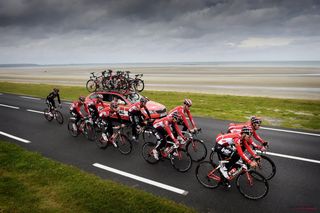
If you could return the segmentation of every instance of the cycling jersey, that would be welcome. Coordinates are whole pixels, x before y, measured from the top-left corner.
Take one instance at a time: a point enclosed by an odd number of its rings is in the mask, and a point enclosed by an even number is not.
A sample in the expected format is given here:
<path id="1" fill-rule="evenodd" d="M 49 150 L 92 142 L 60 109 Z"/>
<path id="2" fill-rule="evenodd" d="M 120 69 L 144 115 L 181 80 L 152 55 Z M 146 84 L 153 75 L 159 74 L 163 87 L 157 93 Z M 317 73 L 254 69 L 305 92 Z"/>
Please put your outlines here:
<path id="1" fill-rule="evenodd" d="M 59 93 L 53 92 L 51 92 L 47 97 L 48 100 L 55 100 L 53 99 L 57 97 L 59 104 L 61 104 Z"/>
<path id="2" fill-rule="evenodd" d="M 141 104 L 142 103 L 138 102 L 134 104 L 129 108 L 128 113 L 130 117 L 130 121 L 132 122 L 132 135 L 134 138 L 134 139 L 138 138 L 137 127 L 138 125 L 142 125 L 141 124 L 145 118 L 145 116 L 142 112 L 142 110 L 143 108 L 146 112 L 150 120 L 151 116 L 150 113 L 146 106 L 141 106 Z M 142 117 L 143 115 L 143 119 Z"/>
<path id="3" fill-rule="evenodd" d="M 78 113 L 81 117 L 84 117 L 82 113 L 81 112 L 81 106 L 83 106 L 83 103 L 80 101 L 75 101 L 71 104 L 70 108 L 70 112 L 71 111 Z"/>
<path id="4" fill-rule="evenodd" d="M 196 126 L 189 109 L 184 109 L 184 106 L 178 106 L 176 107 L 169 112 L 169 115 L 171 115 L 175 112 L 177 112 L 181 117 L 183 121 L 183 123 L 189 131 L 191 130 L 187 120 L 186 118 L 186 114 L 187 114 L 191 123 L 194 129 L 195 127 L 196 129 Z"/>
<path id="5" fill-rule="evenodd" d="M 169 136 L 175 144 L 177 144 L 179 143 L 175 137 L 174 136 L 170 128 L 170 126 L 174 125 L 173 126 L 173 127 L 180 137 L 181 136 L 184 140 L 185 138 L 182 133 L 177 123 L 178 122 L 173 122 L 171 116 L 166 116 L 166 117 L 159 119 L 155 120 L 153 127 L 157 129 L 164 129 Z"/>
<path id="6" fill-rule="evenodd" d="M 142 113 L 142 111 L 140 110 L 144 109 L 149 117 L 150 119 L 151 117 L 150 113 L 149 111 L 146 106 L 147 105 L 141 106 L 140 102 L 138 102 L 133 104 L 132 104 L 128 111 L 130 113 L 128 114 L 133 114 Z"/>

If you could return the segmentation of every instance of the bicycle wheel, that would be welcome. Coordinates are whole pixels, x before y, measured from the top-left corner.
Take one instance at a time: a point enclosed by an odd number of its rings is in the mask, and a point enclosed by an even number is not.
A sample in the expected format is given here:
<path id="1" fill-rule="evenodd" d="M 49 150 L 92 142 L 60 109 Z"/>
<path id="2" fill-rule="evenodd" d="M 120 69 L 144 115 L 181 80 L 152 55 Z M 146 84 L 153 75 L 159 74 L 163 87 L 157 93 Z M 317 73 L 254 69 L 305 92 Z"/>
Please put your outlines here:
<path id="1" fill-rule="evenodd" d="M 94 127 L 91 123 L 86 123 L 84 127 L 84 133 L 85 135 L 88 140 L 93 141 L 96 139 L 96 133 Z"/>
<path id="2" fill-rule="evenodd" d="M 261 199 L 266 196 L 269 190 L 269 187 L 268 182 L 264 177 L 264 176 L 257 172 L 252 170 L 249 170 L 249 171 L 241 173 L 237 178 L 236 180 L 236 184 L 239 191 L 243 196 L 247 198 L 252 200 L 256 200 Z"/>
<path id="3" fill-rule="evenodd" d="M 79 133 L 78 128 L 74 121 L 75 120 L 69 120 L 68 125 L 68 130 L 69 132 L 73 137 L 77 137 Z"/>
<path id="4" fill-rule="evenodd" d="M 45 109 L 44 110 L 44 116 L 46 120 L 51 121 L 52 121 L 53 117 L 53 116 L 50 115 L 50 112 L 48 108 L 47 108 Z"/>
<path id="5" fill-rule="evenodd" d="M 149 126 L 145 127 L 145 128 L 142 133 L 144 142 L 152 142 L 156 143 L 157 140 L 155 134 L 155 130 L 152 126 Z"/>
<path id="6" fill-rule="evenodd" d="M 144 81 L 140 79 L 139 79 L 135 81 L 134 84 L 135 90 L 138 92 L 142 92 L 144 89 Z"/>
<path id="7" fill-rule="evenodd" d="M 92 79 L 91 79 L 87 81 L 86 86 L 87 90 L 90 92 L 95 92 L 97 88 L 97 86 L 94 80 Z"/>
<path id="8" fill-rule="evenodd" d="M 260 155 L 260 162 L 258 163 L 258 167 L 254 170 L 261 174 L 268 180 L 272 179 L 276 173 L 276 167 L 274 163 L 269 157 L 262 155 Z"/>
<path id="9" fill-rule="evenodd" d="M 120 152 L 125 155 L 129 154 L 132 150 L 132 144 L 130 140 L 128 139 L 126 135 L 121 134 L 117 137 L 116 142 L 116 143 Z"/>
<path id="10" fill-rule="evenodd" d="M 202 141 L 197 139 L 193 139 L 187 143 L 186 148 L 187 151 L 190 155 L 193 161 L 197 162 L 201 161 L 206 158 L 207 154 L 207 149 L 205 145 Z"/>
<path id="11" fill-rule="evenodd" d="M 198 165 L 195 172 L 196 173 L 196 177 L 200 184 L 207 188 L 217 188 L 220 184 L 222 180 L 222 176 L 219 170 L 218 168 L 217 170 L 217 165 L 209 161 L 205 161 L 198 164 Z"/>
<path id="12" fill-rule="evenodd" d="M 56 119 L 59 124 L 63 124 L 64 120 L 62 113 L 59 111 L 55 111 L 56 117 Z"/>
<path id="13" fill-rule="evenodd" d="M 170 158 L 172 166 L 178 171 L 181 172 L 186 172 L 190 169 L 192 165 L 192 161 L 191 157 L 187 151 L 183 149 L 178 148 L 177 150 L 173 151 L 173 152 Z"/>
<path id="14" fill-rule="evenodd" d="M 154 164 L 160 161 L 159 160 L 155 159 L 153 155 L 152 150 L 155 148 L 156 144 L 151 142 L 148 142 L 144 143 L 144 144 L 142 148 L 142 155 L 145 160 L 149 163 L 152 164 Z M 160 153 L 159 154 L 160 156 Z"/>
<path id="15" fill-rule="evenodd" d="M 104 149 L 108 146 L 108 142 L 103 139 L 102 134 L 101 132 L 96 138 L 95 142 L 98 148 L 99 147 L 100 149 Z"/>

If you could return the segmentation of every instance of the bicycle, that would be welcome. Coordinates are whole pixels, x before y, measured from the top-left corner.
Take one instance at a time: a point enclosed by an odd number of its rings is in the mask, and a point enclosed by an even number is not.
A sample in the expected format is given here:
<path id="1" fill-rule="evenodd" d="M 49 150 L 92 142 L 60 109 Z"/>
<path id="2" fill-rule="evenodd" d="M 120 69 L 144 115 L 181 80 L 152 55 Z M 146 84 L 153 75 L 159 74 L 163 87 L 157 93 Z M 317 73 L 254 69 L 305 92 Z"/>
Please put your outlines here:
<path id="1" fill-rule="evenodd" d="M 182 172 L 186 172 L 191 168 L 192 164 L 192 160 L 189 154 L 183 149 L 179 146 L 177 148 L 174 142 L 168 141 L 165 147 L 166 148 L 161 149 L 159 155 L 159 160 L 155 159 L 152 153 L 156 146 L 156 144 L 152 142 L 145 142 L 142 148 L 142 153 L 143 157 L 147 162 L 151 164 L 155 164 L 159 162 L 160 160 L 165 159 L 170 159 L 171 164 L 177 171 Z"/>
<path id="2" fill-rule="evenodd" d="M 80 122 L 78 125 L 76 122 L 76 118 L 74 117 L 70 117 L 68 123 L 68 130 L 70 134 L 74 137 L 76 137 L 80 134 L 83 134 L 88 140 L 93 141 L 96 139 L 96 133 L 94 129 L 92 118 L 90 117 L 81 118 Z"/>
<path id="3" fill-rule="evenodd" d="M 260 173 L 248 168 L 245 164 L 238 165 L 236 164 L 238 168 L 235 168 L 235 171 L 231 170 L 233 172 L 230 176 L 227 181 L 231 180 L 236 179 L 236 185 L 238 190 L 244 197 L 252 200 L 256 200 L 264 198 L 267 194 L 269 190 L 269 185 L 267 179 Z M 220 173 L 220 167 L 224 164 L 229 162 L 228 160 L 220 161 L 219 165 L 209 161 L 204 161 L 199 164 L 196 169 L 196 178 L 200 184 L 207 188 L 215 189 L 221 185 L 227 185 L 225 177 Z"/>
<path id="4" fill-rule="evenodd" d="M 123 130 L 126 126 L 122 124 L 122 125 L 117 126 L 113 127 L 114 132 L 115 131 L 111 137 L 110 137 L 107 132 L 106 135 L 103 130 L 99 136 L 98 136 L 96 140 L 96 144 L 100 149 L 104 149 L 108 147 L 109 144 L 111 144 L 116 148 L 118 149 L 120 153 L 126 155 L 131 153 L 132 149 L 132 144 L 131 142 L 125 134 L 123 134 Z"/>
<path id="5" fill-rule="evenodd" d="M 190 155 L 193 161 L 195 162 L 199 162 L 205 159 L 207 155 L 207 149 L 203 141 L 196 138 L 194 138 L 200 131 L 201 133 L 201 128 L 198 129 L 198 130 L 192 133 L 191 133 L 187 131 L 182 131 L 182 132 L 187 138 L 187 140 L 182 143 L 185 145 L 186 150 Z"/>
<path id="6" fill-rule="evenodd" d="M 44 116 L 46 120 L 51 121 L 54 119 L 60 124 L 63 124 L 64 120 L 63 116 L 61 112 L 55 108 L 50 108 L 52 107 L 44 109 Z"/>
<path id="7" fill-rule="evenodd" d="M 106 77 L 105 75 L 106 71 L 103 71 L 101 76 L 97 76 L 92 72 L 89 80 L 87 81 L 86 86 L 87 90 L 90 92 L 95 92 L 101 89 L 103 89 L 103 81 Z"/>

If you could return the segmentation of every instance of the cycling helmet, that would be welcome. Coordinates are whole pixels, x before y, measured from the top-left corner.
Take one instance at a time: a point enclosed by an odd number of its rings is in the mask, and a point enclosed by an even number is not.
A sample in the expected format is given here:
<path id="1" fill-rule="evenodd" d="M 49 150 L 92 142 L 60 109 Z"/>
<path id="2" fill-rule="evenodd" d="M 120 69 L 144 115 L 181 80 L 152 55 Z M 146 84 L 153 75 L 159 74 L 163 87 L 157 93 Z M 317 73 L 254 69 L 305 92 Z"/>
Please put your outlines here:
<path id="1" fill-rule="evenodd" d="M 118 109 L 118 103 L 116 102 L 111 102 L 110 107 L 112 110 L 117 111 Z"/>
<path id="2" fill-rule="evenodd" d="M 251 123 L 254 124 L 261 124 L 262 122 L 260 118 L 254 116 L 252 117 L 251 118 Z"/>
<path id="3" fill-rule="evenodd" d="M 241 134 L 245 134 L 251 136 L 252 134 L 252 129 L 247 126 L 244 126 L 241 130 Z"/>
<path id="4" fill-rule="evenodd" d="M 84 96 L 80 96 L 79 99 L 82 103 L 83 102 L 85 101 L 85 97 Z"/>
<path id="5" fill-rule="evenodd" d="M 146 104 L 148 101 L 146 98 L 142 97 L 141 96 L 140 103 Z"/>
<path id="6" fill-rule="evenodd" d="M 58 93 L 59 91 L 59 89 L 58 88 L 54 88 L 53 91 Z"/>
<path id="7" fill-rule="evenodd" d="M 101 99 L 103 99 L 103 95 L 101 94 L 97 94 L 96 98 L 99 99 L 103 100 Z"/>
<path id="8" fill-rule="evenodd" d="M 172 113 L 171 116 L 173 118 L 177 120 L 181 117 L 179 116 L 178 111 L 177 113 L 176 111 Z"/>
<path id="9" fill-rule="evenodd" d="M 190 107 L 192 106 L 192 102 L 191 99 L 185 99 L 184 102 L 184 104 Z"/>

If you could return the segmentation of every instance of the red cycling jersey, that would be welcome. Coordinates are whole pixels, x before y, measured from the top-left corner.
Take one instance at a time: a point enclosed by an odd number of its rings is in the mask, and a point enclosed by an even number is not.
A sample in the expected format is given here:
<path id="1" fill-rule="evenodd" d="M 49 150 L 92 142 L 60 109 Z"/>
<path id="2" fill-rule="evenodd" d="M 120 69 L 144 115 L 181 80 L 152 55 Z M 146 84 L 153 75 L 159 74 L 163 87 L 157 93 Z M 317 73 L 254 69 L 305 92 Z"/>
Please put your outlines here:
<path id="1" fill-rule="evenodd" d="M 254 128 L 251 123 L 251 121 L 249 121 L 245 123 L 233 124 L 235 123 L 230 123 L 228 129 L 229 132 L 234 133 L 240 133 L 242 128 L 245 126 L 251 128 L 252 132 L 254 138 L 262 144 L 266 142 L 259 136 Z M 251 137 L 250 140 L 249 144 L 251 144 L 255 147 L 259 149 L 260 149 L 264 146 L 260 146 L 255 143 Z"/>
<path id="2" fill-rule="evenodd" d="M 85 105 L 80 101 L 74 101 L 70 106 L 70 111 L 76 110 L 82 118 L 83 117 L 84 117 L 82 113 L 81 112 L 81 106 Z"/>
<path id="3" fill-rule="evenodd" d="M 102 101 L 97 101 L 99 100 L 93 101 L 95 100 L 90 100 L 90 101 L 84 104 L 84 108 L 86 113 L 89 114 L 90 114 L 89 110 L 89 106 L 91 105 L 95 105 L 95 106 L 98 111 L 98 112 L 102 110 L 107 107 L 109 106 Z"/>
<path id="4" fill-rule="evenodd" d="M 234 145 L 235 145 L 237 152 L 241 158 L 249 164 L 251 163 L 251 161 L 244 153 L 242 149 L 243 144 L 245 148 L 249 153 L 249 154 L 255 158 L 257 158 L 257 156 L 253 151 L 249 145 L 245 140 L 241 140 L 241 134 L 237 133 L 229 133 L 227 134 L 219 134 L 216 138 L 216 143 L 222 146 L 227 147 Z"/>
<path id="5" fill-rule="evenodd" d="M 154 128 L 161 128 L 165 129 L 170 138 L 172 139 L 175 144 L 177 144 L 179 143 L 177 139 L 174 136 L 170 128 L 170 127 L 173 123 L 173 127 L 180 137 L 182 137 L 185 141 L 186 139 L 183 135 L 177 123 L 172 121 L 172 117 L 168 115 L 168 116 L 165 117 L 160 119 L 155 120 L 155 121 L 153 125 Z"/>
<path id="6" fill-rule="evenodd" d="M 145 105 L 143 106 L 141 106 L 140 102 L 139 102 L 132 104 L 128 111 L 128 112 L 132 114 L 136 113 L 140 111 L 142 113 L 141 109 L 144 109 L 147 114 L 149 117 L 150 119 L 151 117 L 150 113 L 149 111 Z"/>
<path id="7" fill-rule="evenodd" d="M 186 118 L 186 114 L 187 114 L 191 123 L 194 129 L 195 127 L 196 129 L 196 126 L 189 109 L 184 109 L 184 106 L 178 106 L 176 107 L 169 112 L 169 115 L 171 115 L 175 112 L 176 112 L 180 115 L 182 119 L 184 124 L 185 124 L 189 131 L 191 130 L 187 120 Z"/>

